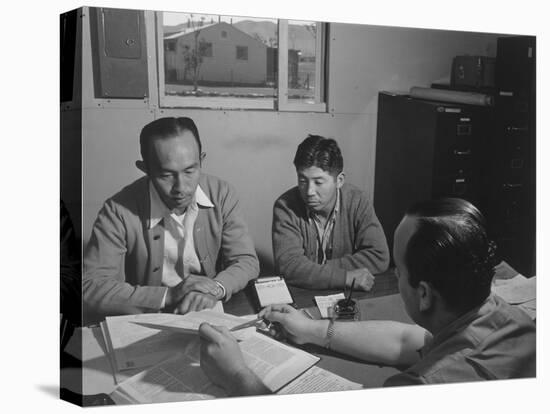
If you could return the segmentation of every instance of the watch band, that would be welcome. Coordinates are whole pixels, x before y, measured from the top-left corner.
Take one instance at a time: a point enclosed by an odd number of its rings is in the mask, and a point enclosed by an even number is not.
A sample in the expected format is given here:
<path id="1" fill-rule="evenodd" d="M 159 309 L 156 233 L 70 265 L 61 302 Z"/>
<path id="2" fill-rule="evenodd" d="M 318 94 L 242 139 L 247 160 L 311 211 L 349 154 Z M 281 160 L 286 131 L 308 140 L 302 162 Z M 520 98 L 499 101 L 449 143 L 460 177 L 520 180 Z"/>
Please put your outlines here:
<path id="1" fill-rule="evenodd" d="M 220 289 L 221 296 L 216 298 L 219 300 L 223 300 L 226 296 L 226 290 L 224 286 L 220 282 L 216 281 L 215 281 L 218 286 Z"/>
<path id="2" fill-rule="evenodd" d="M 329 321 L 328 327 L 327 328 L 327 332 L 325 338 L 325 348 L 330 349 L 330 347 L 331 341 L 334 336 L 335 333 L 334 328 L 334 319 L 331 318 Z"/>

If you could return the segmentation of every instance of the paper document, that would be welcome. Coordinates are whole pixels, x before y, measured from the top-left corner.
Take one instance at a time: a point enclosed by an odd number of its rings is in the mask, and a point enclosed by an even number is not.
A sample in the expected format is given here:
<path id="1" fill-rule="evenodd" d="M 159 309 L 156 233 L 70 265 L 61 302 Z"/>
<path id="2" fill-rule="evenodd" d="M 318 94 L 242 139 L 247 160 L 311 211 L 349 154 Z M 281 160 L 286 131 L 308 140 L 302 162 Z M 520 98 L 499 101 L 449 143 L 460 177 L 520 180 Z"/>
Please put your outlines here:
<path id="1" fill-rule="evenodd" d="M 319 358 L 304 351 L 281 343 L 265 335 L 256 333 L 249 338 L 241 342 L 240 346 L 246 363 L 250 368 L 264 383 L 273 393 L 316 363 Z"/>
<path id="2" fill-rule="evenodd" d="M 198 353 L 189 355 L 179 354 L 122 382 L 111 395 L 116 404 L 125 403 L 152 403 L 210 399 L 227 395 L 224 391 L 210 382 L 200 367 Z"/>
<path id="3" fill-rule="evenodd" d="M 116 369 L 121 370 L 147 367 L 155 364 L 181 350 L 189 340 L 191 336 L 195 336 L 201 322 L 205 322 L 230 328 L 243 322 L 242 318 L 209 310 L 197 312 L 191 312 L 186 315 L 155 313 L 119 316 L 106 318 L 104 331 L 105 341 L 114 358 Z M 185 335 L 174 335 L 175 331 Z"/>
<path id="4" fill-rule="evenodd" d="M 314 366 L 301 375 L 289 384 L 280 390 L 277 394 L 290 394 L 313 393 L 337 391 L 356 390 L 364 388 L 361 384 L 350 381 L 331 372 L 316 366 Z"/>
<path id="5" fill-rule="evenodd" d="M 150 368 L 120 383 L 111 396 L 116 403 L 140 403 L 163 402 L 207 399 L 226 396 L 225 392 L 210 381 L 200 367 L 200 339 L 195 334 L 191 340 L 192 344 L 185 351 Z M 317 362 L 319 358 L 300 350 L 278 342 L 262 334 L 256 333 L 240 344 L 245 361 L 250 368 L 266 385 L 273 392 L 290 382 Z"/>
<path id="6" fill-rule="evenodd" d="M 527 278 L 521 275 L 518 275 L 513 278 L 502 281 L 496 281 L 492 288 L 493 292 L 511 304 L 521 304 L 532 300 L 536 298 L 536 277 Z"/>
<path id="7" fill-rule="evenodd" d="M 203 322 L 207 322 L 213 325 L 220 326 L 224 326 L 229 329 L 243 323 L 243 318 L 233 315 L 220 313 L 210 310 L 204 310 L 199 312 L 190 312 L 184 315 L 162 314 L 167 316 L 160 317 L 155 321 L 133 321 L 133 323 L 146 327 L 155 329 L 168 330 L 178 333 L 194 333 L 198 332 L 199 327 Z"/>
<path id="8" fill-rule="evenodd" d="M 322 318 L 329 318 L 329 309 L 332 310 L 335 304 L 340 300 L 346 298 L 342 292 L 338 294 L 323 296 L 314 296 L 315 300 Z"/>
<path id="9" fill-rule="evenodd" d="M 285 280 L 279 277 L 272 277 L 270 278 L 263 278 L 259 279 L 254 283 L 260 306 L 263 307 L 273 304 L 291 304 L 293 301 L 287 286 Z"/>

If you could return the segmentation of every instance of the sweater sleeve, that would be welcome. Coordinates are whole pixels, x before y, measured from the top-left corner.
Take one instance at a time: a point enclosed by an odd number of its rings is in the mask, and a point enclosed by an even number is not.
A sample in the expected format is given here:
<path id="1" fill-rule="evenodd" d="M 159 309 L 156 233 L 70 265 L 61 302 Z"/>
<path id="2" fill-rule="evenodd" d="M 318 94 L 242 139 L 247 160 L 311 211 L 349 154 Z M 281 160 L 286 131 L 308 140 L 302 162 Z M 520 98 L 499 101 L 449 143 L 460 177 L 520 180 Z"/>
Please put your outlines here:
<path id="1" fill-rule="evenodd" d="M 223 259 L 224 268 L 216 275 L 215 280 L 220 281 L 226 290 L 226 296 L 225 300 L 229 300 L 231 295 L 243 289 L 249 281 L 256 278 L 259 273 L 259 262 L 257 257 L 252 239 L 250 235 L 245 221 L 241 212 L 236 192 L 231 186 L 227 185 L 227 191 L 222 201 L 223 227 L 221 238 L 221 251 Z"/>
<path id="2" fill-rule="evenodd" d="M 331 259 L 327 263 L 346 270 L 351 270 L 361 268 L 366 268 L 373 274 L 381 273 L 387 270 L 389 265 L 389 250 L 384 232 L 372 205 L 365 194 L 361 193 L 358 201 L 351 206 L 352 210 L 352 216 L 349 223 L 353 223 L 353 231 L 355 235 L 354 252 L 343 256 L 339 258 Z"/>
<path id="3" fill-rule="evenodd" d="M 117 204 L 112 200 L 108 200 L 99 213 L 93 228 L 90 240 L 87 246 L 84 259 L 83 296 L 85 314 L 91 314 L 108 315 L 142 313 L 142 312 L 159 310 L 163 299 L 166 288 L 158 286 L 134 286 L 126 282 L 123 267 L 124 259 L 127 252 L 126 238 L 127 232 L 122 215 L 117 212 Z"/>
<path id="4" fill-rule="evenodd" d="M 283 275 L 289 284 L 305 288 L 320 289 L 342 288 L 345 286 L 346 270 L 331 263 L 321 265 L 309 259 L 304 249 L 304 237 L 300 228 L 299 220 L 296 214 L 284 199 L 280 198 L 275 202 L 273 210 L 272 237 L 275 267 L 277 272 Z"/>

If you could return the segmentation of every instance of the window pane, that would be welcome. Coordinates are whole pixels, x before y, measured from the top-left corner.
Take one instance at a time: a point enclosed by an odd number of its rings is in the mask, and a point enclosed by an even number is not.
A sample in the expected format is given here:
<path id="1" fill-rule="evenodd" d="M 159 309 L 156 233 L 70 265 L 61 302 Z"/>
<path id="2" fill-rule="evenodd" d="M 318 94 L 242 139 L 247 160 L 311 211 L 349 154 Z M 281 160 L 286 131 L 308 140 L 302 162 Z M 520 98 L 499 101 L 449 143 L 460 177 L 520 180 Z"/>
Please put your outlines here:
<path id="1" fill-rule="evenodd" d="M 316 63 L 318 60 L 322 60 L 322 56 L 317 56 L 318 51 L 317 44 L 321 33 L 317 33 L 318 29 L 316 22 L 306 21 L 289 21 L 288 28 L 288 96 L 289 102 L 298 103 L 316 103 L 316 80 L 319 75 Z"/>
<path id="2" fill-rule="evenodd" d="M 164 12 L 162 14 L 164 53 L 165 95 L 192 97 L 233 98 L 245 98 L 273 102 L 276 95 L 277 69 L 277 19 L 260 19 L 245 17 Z"/>

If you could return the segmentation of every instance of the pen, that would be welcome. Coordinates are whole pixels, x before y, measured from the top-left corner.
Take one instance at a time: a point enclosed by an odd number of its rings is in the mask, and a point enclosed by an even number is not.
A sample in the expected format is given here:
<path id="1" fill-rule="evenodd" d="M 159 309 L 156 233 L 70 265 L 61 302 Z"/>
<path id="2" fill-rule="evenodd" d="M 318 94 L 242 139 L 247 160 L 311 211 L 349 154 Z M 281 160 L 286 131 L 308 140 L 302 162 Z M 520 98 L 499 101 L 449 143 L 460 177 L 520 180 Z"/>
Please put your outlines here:
<path id="1" fill-rule="evenodd" d="M 246 322 L 242 324 L 237 325 L 231 328 L 229 331 L 232 332 L 250 327 L 255 326 L 258 322 L 262 320 L 262 318 L 258 317 L 257 318 L 250 321 Z"/>
<path id="2" fill-rule="evenodd" d="M 301 309 L 304 314 L 310 319 L 314 319 L 313 315 L 305 308 L 303 308 Z"/>
<path id="3" fill-rule="evenodd" d="M 350 302 L 353 290 L 355 281 L 355 279 L 353 279 L 350 290 L 348 294 L 348 296 L 346 300 L 347 304 L 348 303 Z"/>

